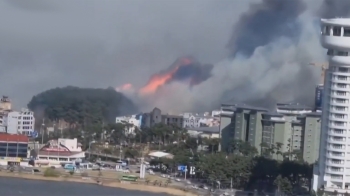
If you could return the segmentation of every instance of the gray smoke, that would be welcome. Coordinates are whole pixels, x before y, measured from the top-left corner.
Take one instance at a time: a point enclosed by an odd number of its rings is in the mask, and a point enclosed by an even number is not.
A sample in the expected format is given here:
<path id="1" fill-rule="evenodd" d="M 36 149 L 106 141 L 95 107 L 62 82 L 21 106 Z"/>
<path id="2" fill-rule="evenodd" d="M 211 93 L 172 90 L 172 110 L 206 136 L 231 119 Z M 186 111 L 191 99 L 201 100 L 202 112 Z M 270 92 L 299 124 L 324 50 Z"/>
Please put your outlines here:
<path id="1" fill-rule="evenodd" d="M 228 46 L 234 55 L 237 52 L 250 57 L 257 47 L 266 45 L 272 42 L 282 36 L 293 38 L 299 37 L 301 31 L 299 23 L 295 19 L 306 10 L 306 6 L 303 1 L 299 0 L 288 1 L 274 0 L 264 0 L 259 3 L 252 4 L 247 12 L 242 15 L 236 25 L 234 27 Z"/>
<path id="2" fill-rule="evenodd" d="M 251 4 L 248 10 L 240 16 L 238 21 L 235 25 L 228 46 L 232 56 L 216 64 L 213 71 L 213 77 L 195 87 L 190 91 L 185 87 L 181 88 L 181 84 L 170 86 L 168 92 L 176 90 L 178 96 L 166 98 L 167 102 L 162 102 L 165 108 L 170 99 L 172 104 L 184 107 L 177 107 L 178 110 L 184 110 L 184 108 L 203 109 L 210 109 L 218 106 L 223 102 L 242 102 L 264 107 L 269 108 L 273 108 L 276 102 L 287 102 L 292 101 L 299 102 L 312 106 L 314 99 L 315 86 L 320 82 L 320 69 L 307 65 L 311 62 L 321 62 L 325 60 L 324 52 L 319 43 L 319 28 L 318 23 L 319 19 L 305 2 L 300 0 L 291 1 L 269 0 L 264 0 L 257 3 Z M 180 97 L 188 97 L 184 102 Z M 157 103 L 162 103 L 161 99 L 157 99 Z M 179 92 L 180 87 L 183 92 Z M 173 109 L 171 106 L 166 108 Z"/>
<path id="3" fill-rule="evenodd" d="M 319 11 L 318 12 L 319 16 L 323 17 L 324 18 L 343 17 L 348 17 L 350 14 L 350 1 L 348 0 L 324 0 Z"/>

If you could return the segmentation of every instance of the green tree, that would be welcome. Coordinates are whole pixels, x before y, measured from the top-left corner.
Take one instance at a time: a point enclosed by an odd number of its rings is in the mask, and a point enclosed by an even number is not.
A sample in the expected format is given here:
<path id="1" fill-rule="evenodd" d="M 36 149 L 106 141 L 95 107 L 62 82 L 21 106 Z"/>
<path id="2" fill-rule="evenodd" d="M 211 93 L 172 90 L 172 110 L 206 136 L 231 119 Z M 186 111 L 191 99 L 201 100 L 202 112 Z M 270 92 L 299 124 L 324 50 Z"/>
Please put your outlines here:
<path id="1" fill-rule="evenodd" d="M 84 131 L 89 125 L 102 124 L 105 122 L 114 122 L 116 116 L 121 115 L 123 111 L 136 112 L 137 110 L 133 103 L 123 95 L 117 92 L 113 88 L 103 89 L 81 88 L 69 86 L 68 87 L 51 89 L 34 96 L 28 104 L 28 108 L 34 111 L 36 116 L 36 128 L 38 131 L 42 123 L 42 118 L 44 117 L 53 122 L 64 121 L 70 124 L 70 127 L 81 127 Z"/>
<path id="2" fill-rule="evenodd" d="M 277 188 L 279 194 L 283 196 L 284 195 L 288 196 L 293 194 L 292 193 L 293 189 L 290 181 L 286 178 L 282 178 L 282 176 L 280 175 L 275 179 L 274 184 Z"/>

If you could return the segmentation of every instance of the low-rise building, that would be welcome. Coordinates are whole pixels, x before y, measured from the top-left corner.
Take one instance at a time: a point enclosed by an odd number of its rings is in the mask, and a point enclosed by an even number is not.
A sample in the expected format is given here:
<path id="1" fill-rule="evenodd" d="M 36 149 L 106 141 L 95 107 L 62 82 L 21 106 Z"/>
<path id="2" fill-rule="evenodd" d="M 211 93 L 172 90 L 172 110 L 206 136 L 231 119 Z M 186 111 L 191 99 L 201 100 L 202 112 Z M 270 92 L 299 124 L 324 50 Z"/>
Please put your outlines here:
<path id="1" fill-rule="evenodd" d="M 141 127 L 152 127 L 157 124 L 162 123 L 168 125 L 175 125 L 179 127 L 183 127 L 183 116 L 179 115 L 163 114 L 162 115 L 162 111 L 158 108 L 154 108 L 151 112 L 147 113 L 143 113 L 141 119 Z"/>
<path id="2" fill-rule="evenodd" d="M 128 134 L 135 134 L 135 131 L 136 129 L 141 127 L 142 119 L 143 114 L 134 114 L 136 115 L 126 116 L 116 117 L 116 123 L 120 123 L 128 125 L 129 126 L 125 126 L 125 132 Z"/>
<path id="3" fill-rule="evenodd" d="M 39 150 L 35 163 L 37 165 L 41 165 L 56 166 L 67 163 L 72 163 L 79 162 L 83 159 L 85 158 L 85 152 L 83 152 L 81 147 L 82 145 L 78 142 L 76 138 L 72 139 L 68 139 L 60 138 L 57 140 L 51 140 Z"/>
<path id="4" fill-rule="evenodd" d="M 162 115 L 162 123 L 168 125 L 174 125 L 181 128 L 183 127 L 183 116 L 179 115 L 175 115 L 165 114 L 166 115 Z"/>
<path id="5" fill-rule="evenodd" d="M 206 138 L 210 139 L 219 138 L 220 136 L 220 128 L 218 127 L 195 127 L 197 128 L 193 128 L 187 129 L 187 132 L 191 138 L 192 137 L 198 138 L 198 137 L 202 138 Z"/>
<path id="6" fill-rule="evenodd" d="M 0 135 L 0 164 L 3 165 L 21 165 L 22 159 L 27 158 L 29 154 L 28 145 L 28 137 L 27 137 L 23 135 L 18 135 L 2 133 Z"/>

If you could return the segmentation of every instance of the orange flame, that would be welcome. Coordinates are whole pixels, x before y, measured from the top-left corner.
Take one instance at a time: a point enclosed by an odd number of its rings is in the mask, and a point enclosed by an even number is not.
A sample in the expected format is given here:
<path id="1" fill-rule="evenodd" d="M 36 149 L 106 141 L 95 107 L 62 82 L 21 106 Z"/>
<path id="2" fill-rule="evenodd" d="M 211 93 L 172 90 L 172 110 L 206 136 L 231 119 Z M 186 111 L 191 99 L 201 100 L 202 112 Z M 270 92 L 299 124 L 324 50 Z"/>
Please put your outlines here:
<path id="1" fill-rule="evenodd" d="M 161 74 L 156 74 L 152 76 L 148 82 L 144 87 L 140 89 L 140 93 L 143 94 L 149 94 L 154 93 L 157 89 L 165 84 L 170 81 L 171 81 L 174 75 L 181 66 L 186 66 L 192 63 L 192 59 L 188 58 L 181 58 L 175 65 L 173 69 L 171 69 L 165 73 Z"/>

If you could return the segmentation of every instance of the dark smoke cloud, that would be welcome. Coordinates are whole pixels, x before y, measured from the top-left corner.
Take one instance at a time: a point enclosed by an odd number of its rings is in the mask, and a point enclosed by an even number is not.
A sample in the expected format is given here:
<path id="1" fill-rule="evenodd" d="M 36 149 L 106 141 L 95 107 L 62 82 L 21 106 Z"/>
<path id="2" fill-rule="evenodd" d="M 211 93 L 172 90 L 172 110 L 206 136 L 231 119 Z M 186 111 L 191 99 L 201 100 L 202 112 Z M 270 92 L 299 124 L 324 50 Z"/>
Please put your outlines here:
<path id="1" fill-rule="evenodd" d="M 300 25 L 295 19 L 306 10 L 306 6 L 302 0 L 263 0 L 262 2 L 253 4 L 250 7 L 248 11 L 241 16 L 238 22 L 234 27 L 233 33 L 228 45 L 233 54 L 238 53 L 249 56 L 254 52 L 257 47 L 265 45 L 277 39 L 281 36 L 290 37 L 297 37 L 300 33 Z"/>
<path id="2" fill-rule="evenodd" d="M 209 64 L 202 64 L 194 59 L 195 58 L 188 57 L 186 58 L 190 59 L 191 63 L 186 65 L 179 65 L 182 58 L 179 59 L 171 66 L 169 71 L 174 68 L 175 65 L 179 66 L 176 72 L 174 73 L 173 78 L 170 82 L 175 81 L 185 81 L 189 82 L 189 85 L 192 86 L 197 85 L 211 77 L 211 72 L 213 68 L 213 65 Z"/>
<path id="3" fill-rule="evenodd" d="M 322 18 L 344 17 L 348 17 L 350 14 L 350 1 L 348 0 L 324 0 L 318 13 Z"/>

